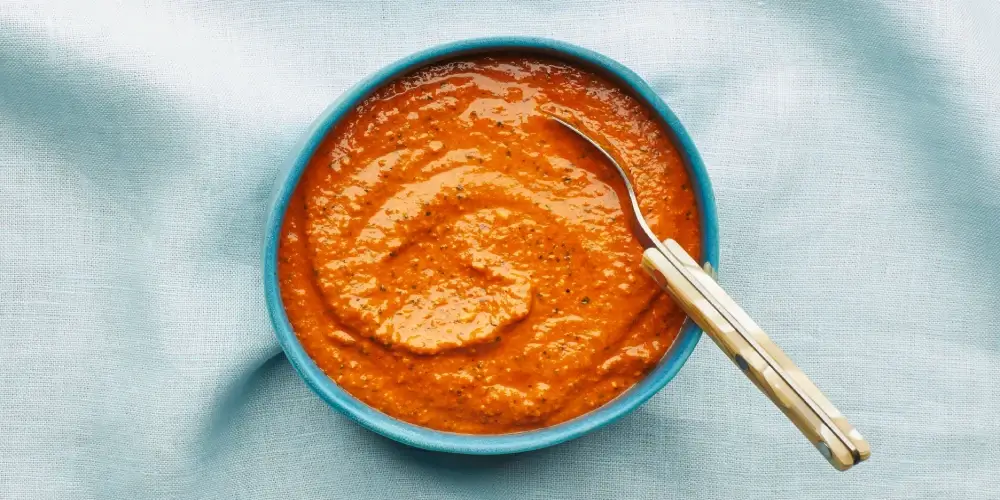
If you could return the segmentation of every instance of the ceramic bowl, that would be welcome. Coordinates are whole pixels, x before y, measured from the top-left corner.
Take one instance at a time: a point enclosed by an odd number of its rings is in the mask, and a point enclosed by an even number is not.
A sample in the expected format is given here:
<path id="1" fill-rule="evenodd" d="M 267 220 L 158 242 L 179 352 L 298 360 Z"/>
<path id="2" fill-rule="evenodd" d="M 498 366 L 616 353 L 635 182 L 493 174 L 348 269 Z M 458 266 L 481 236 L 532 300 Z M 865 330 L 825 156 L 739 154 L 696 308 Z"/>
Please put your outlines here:
<path id="1" fill-rule="evenodd" d="M 296 371 L 311 389 L 330 405 L 365 428 L 402 443 L 429 450 L 467 454 L 501 454 L 521 452 L 547 447 L 573 439 L 613 422 L 638 407 L 666 385 L 682 367 L 700 339 L 701 331 L 689 320 L 660 362 L 643 380 L 602 407 L 563 423 L 536 430 L 508 434 L 488 435 L 457 434 L 418 426 L 394 418 L 366 405 L 341 388 L 317 367 L 301 346 L 286 315 L 279 291 L 277 256 L 282 221 L 294 189 L 318 146 L 330 130 L 365 98 L 386 83 L 424 66 L 445 60 L 478 54 L 501 53 L 521 53 L 547 56 L 573 63 L 602 75 L 630 92 L 650 109 L 666 127 L 681 155 L 691 178 L 699 209 L 701 232 L 702 263 L 710 265 L 713 270 L 718 268 L 718 230 L 714 197 L 708 175 L 694 144 L 677 118 L 653 90 L 637 75 L 612 59 L 580 47 L 551 39 L 524 37 L 497 37 L 465 40 L 437 46 L 411 55 L 389 65 L 366 78 L 342 95 L 317 118 L 295 149 L 277 179 L 265 230 L 263 271 L 265 296 L 272 323 L 281 346 Z"/>

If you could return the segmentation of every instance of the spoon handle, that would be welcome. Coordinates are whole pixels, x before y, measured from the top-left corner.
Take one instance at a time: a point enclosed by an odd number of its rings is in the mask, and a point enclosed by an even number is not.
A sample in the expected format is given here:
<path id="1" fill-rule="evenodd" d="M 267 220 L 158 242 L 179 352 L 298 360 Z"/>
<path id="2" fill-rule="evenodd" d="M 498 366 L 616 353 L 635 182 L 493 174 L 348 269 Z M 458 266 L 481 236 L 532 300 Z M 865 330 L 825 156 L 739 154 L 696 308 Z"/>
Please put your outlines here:
<path id="1" fill-rule="evenodd" d="M 828 460 L 836 469 L 845 470 L 869 457 L 871 448 L 860 434 L 804 374 L 769 338 L 764 332 L 702 268 L 675 241 L 667 239 L 662 246 L 647 249 L 643 256 L 643 266 L 672 297 L 695 323 L 702 328 L 755 385 L 771 399 Z"/>

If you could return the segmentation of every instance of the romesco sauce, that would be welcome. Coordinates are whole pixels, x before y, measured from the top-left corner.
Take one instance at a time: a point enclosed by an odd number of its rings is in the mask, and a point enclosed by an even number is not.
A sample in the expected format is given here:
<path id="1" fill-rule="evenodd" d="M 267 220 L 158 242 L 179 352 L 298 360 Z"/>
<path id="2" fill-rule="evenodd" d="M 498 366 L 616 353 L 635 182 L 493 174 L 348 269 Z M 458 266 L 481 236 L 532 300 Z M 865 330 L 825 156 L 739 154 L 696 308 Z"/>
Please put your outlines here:
<path id="1" fill-rule="evenodd" d="M 287 315 L 306 352 L 337 384 L 365 403 L 389 415 L 421 426 L 464 433 L 506 433 L 548 426 L 587 413 L 631 387 L 656 365 L 679 331 L 684 315 L 640 268 L 642 250 L 623 216 L 612 170 L 590 146 L 541 114 L 543 109 L 571 117 L 605 139 L 630 170 L 644 214 L 655 234 L 676 239 L 693 257 L 700 254 L 696 205 L 682 161 L 662 127 L 636 99 L 602 78 L 565 62 L 529 57 L 485 57 L 441 63 L 404 76 L 376 91 L 329 133 L 307 167 L 286 213 L 278 256 L 281 293 Z"/>

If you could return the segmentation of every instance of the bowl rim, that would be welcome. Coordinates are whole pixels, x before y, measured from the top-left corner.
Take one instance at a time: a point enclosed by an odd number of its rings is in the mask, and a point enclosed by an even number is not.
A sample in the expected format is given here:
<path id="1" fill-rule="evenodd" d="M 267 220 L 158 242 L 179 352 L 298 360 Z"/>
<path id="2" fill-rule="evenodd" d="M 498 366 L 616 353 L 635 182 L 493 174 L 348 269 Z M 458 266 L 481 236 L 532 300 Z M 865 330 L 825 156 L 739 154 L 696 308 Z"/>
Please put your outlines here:
<path id="1" fill-rule="evenodd" d="M 540 449 L 571 440 L 609 424 L 637 408 L 665 386 L 683 366 L 700 339 L 701 331 L 688 318 L 672 345 L 655 368 L 634 386 L 603 406 L 568 421 L 536 430 L 494 435 L 461 434 L 422 427 L 399 420 L 370 407 L 341 388 L 316 365 L 299 342 L 288 319 L 281 299 L 277 271 L 277 257 L 281 228 L 290 198 L 312 156 L 329 131 L 361 101 L 387 82 L 427 65 L 444 60 L 483 53 L 504 52 L 532 53 L 550 56 L 586 67 L 610 79 L 630 92 L 652 110 L 666 127 L 683 160 L 692 183 L 698 208 L 702 237 L 702 263 L 714 273 L 718 270 L 719 240 L 715 199 L 707 171 L 693 142 L 676 116 L 644 80 L 623 65 L 601 54 L 566 42 L 540 37 L 504 36 L 460 40 L 431 47 L 398 60 L 369 75 L 345 92 L 323 111 L 296 145 L 291 156 L 277 176 L 265 228 L 263 257 L 265 298 L 271 322 L 281 347 L 297 373 L 316 394 L 334 408 L 365 428 L 401 443 L 428 450 L 464 454 L 487 455 L 514 453 Z"/>

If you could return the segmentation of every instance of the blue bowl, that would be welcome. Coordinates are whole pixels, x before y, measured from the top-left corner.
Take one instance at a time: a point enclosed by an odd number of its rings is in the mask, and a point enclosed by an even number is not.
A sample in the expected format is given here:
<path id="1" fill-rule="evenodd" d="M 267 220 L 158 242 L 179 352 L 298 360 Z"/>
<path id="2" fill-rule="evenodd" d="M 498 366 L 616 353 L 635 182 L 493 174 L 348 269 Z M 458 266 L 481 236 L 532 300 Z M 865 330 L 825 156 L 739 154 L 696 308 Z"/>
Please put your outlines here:
<path id="1" fill-rule="evenodd" d="M 708 174 L 692 141 L 677 118 L 653 90 L 635 73 L 611 59 L 586 49 L 555 40 L 529 37 L 497 37 L 465 40 L 441 45 L 411 55 L 391 64 L 363 80 L 345 93 L 316 119 L 281 172 L 271 201 L 264 242 L 264 279 L 266 302 L 277 337 L 287 357 L 308 386 L 330 405 L 368 429 L 404 444 L 435 451 L 482 455 L 516 453 L 547 447 L 573 439 L 610 423 L 635 409 L 667 384 L 684 364 L 699 340 L 702 332 L 688 319 L 679 335 L 656 368 L 632 388 L 596 410 L 557 425 L 532 431 L 494 435 L 457 434 L 421 427 L 393 418 L 366 405 L 336 385 L 311 359 L 300 344 L 286 315 L 279 291 L 277 260 L 281 226 L 291 196 L 303 172 L 320 143 L 331 129 L 361 101 L 383 85 L 418 68 L 447 59 L 484 53 L 515 52 L 547 56 L 573 63 L 602 75 L 626 89 L 656 113 L 666 126 L 683 159 L 694 186 L 700 217 L 703 263 L 718 269 L 718 231 L 715 201 Z"/>

